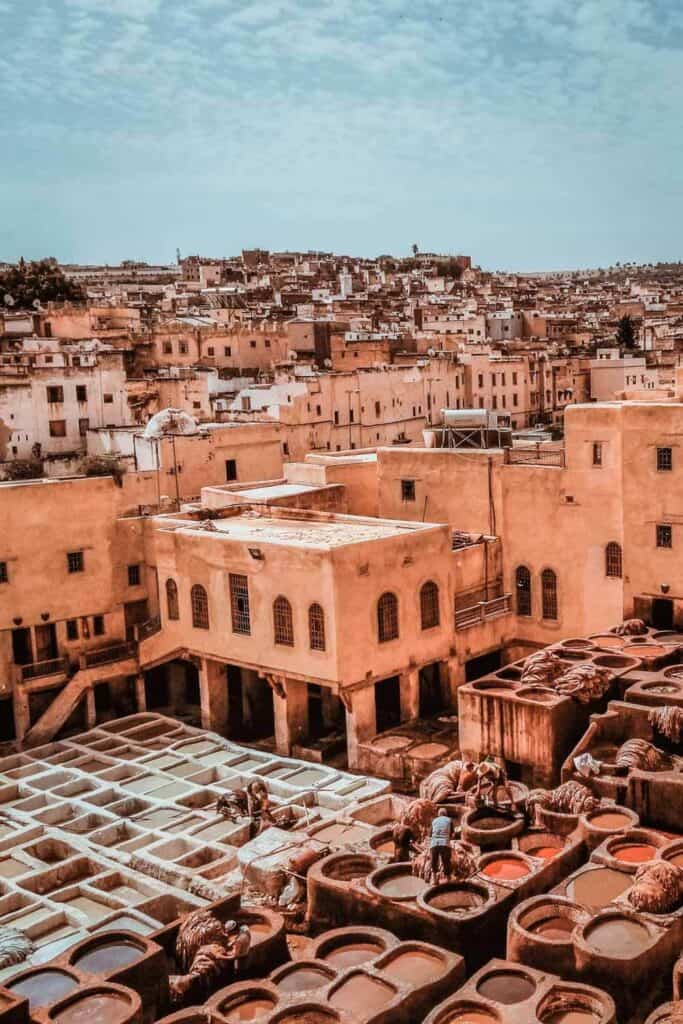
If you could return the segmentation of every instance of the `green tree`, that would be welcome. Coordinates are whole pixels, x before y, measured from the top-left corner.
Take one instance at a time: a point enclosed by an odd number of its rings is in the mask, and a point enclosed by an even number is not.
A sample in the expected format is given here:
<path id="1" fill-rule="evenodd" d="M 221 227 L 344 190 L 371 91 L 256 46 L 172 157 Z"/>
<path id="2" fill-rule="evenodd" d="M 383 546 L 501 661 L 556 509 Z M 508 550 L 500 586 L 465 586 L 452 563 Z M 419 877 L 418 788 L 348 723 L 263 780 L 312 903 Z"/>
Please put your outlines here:
<path id="1" fill-rule="evenodd" d="M 51 302 L 82 301 L 86 297 L 80 286 L 66 278 L 56 260 L 50 259 L 28 262 L 22 259 L 16 265 L 0 272 L 0 307 L 19 309 L 32 308 L 37 301 L 41 304 Z"/>
<path id="2" fill-rule="evenodd" d="M 632 318 L 628 315 L 624 315 L 618 322 L 616 335 L 619 346 L 628 349 L 634 349 L 636 342 L 636 334 L 634 324 Z"/>

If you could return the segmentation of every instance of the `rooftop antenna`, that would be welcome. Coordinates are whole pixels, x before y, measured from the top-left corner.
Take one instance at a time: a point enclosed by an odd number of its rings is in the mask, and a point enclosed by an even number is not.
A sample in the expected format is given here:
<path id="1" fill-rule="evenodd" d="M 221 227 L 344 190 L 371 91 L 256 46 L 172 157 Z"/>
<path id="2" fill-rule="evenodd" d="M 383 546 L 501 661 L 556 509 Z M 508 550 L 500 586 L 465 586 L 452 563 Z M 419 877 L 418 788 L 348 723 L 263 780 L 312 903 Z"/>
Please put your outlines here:
<path id="1" fill-rule="evenodd" d="M 181 252 L 179 248 L 177 246 L 176 251 L 176 261 L 179 266 L 181 262 Z"/>

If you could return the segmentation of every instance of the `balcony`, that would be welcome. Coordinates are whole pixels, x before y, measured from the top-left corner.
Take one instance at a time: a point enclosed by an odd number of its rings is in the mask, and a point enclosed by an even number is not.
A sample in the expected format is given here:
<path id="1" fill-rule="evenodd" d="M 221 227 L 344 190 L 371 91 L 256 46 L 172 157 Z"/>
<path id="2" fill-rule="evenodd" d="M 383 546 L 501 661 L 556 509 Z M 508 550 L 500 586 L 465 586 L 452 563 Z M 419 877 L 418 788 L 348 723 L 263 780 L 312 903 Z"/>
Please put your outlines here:
<path id="1" fill-rule="evenodd" d="M 28 681 L 46 676 L 59 675 L 63 675 L 67 674 L 68 664 L 68 659 L 61 657 L 27 664 L 20 666 L 21 678 L 22 681 Z"/>
<path id="2" fill-rule="evenodd" d="M 124 660 L 135 658 L 137 647 L 135 643 L 122 643 L 124 642 L 93 651 L 87 652 L 81 656 L 81 668 L 87 669 Z"/>
<path id="3" fill-rule="evenodd" d="M 161 630 L 161 619 L 159 615 L 157 615 L 136 626 L 135 628 L 136 640 L 140 642 L 152 636 Z"/>
<path id="4" fill-rule="evenodd" d="M 510 613 L 512 609 L 511 594 L 505 594 L 488 601 L 482 601 L 469 607 L 455 610 L 455 627 L 457 631 L 469 628 L 491 619 Z"/>
<path id="5" fill-rule="evenodd" d="M 560 468 L 565 468 L 565 448 L 551 448 L 546 445 L 540 443 L 530 446 L 505 448 L 505 465 L 523 465 Z"/>

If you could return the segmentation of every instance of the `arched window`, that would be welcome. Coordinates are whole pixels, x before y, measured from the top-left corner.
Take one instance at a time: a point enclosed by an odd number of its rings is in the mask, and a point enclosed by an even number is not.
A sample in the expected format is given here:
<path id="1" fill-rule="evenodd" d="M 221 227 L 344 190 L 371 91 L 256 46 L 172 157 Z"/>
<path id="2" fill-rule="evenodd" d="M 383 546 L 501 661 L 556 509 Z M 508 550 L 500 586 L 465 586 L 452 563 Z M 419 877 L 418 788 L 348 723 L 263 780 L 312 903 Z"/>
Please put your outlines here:
<path id="1" fill-rule="evenodd" d="M 518 566 L 515 573 L 516 603 L 517 614 L 521 616 L 531 616 L 532 610 L 531 575 L 529 569 L 525 566 Z"/>
<path id="2" fill-rule="evenodd" d="M 209 629 L 209 614 L 208 599 L 206 591 L 204 587 L 198 584 L 191 587 L 191 604 L 193 628 Z"/>
<path id="3" fill-rule="evenodd" d="M 557 579 L 555 572 L 551 569 L 546 569 L 541 573 L 542 595 L 542 617 L 545 619 L 554 620 L 558 620 Z"/>
<path id="4" fill-rule="evenodd" d="M 169 620 L 179 620 L 180 616 L 179 612 L 178 591 L 176 582 L 170 577 L 166 582 L 166 590 L 167 616 Z"/>
<path id="5" fill-rule="evenodd" d="M 398 611 L 398 599 L 392 592 L 386 592 L 380 596 L 377 607 L 378 625 L 378 638 L 379 642 L 385 642 L 398 638 L 399 634 Z"/>
<path id="6" fill-rule="evenodd" d="M 430 580 L 423 584 L 420 590 L 420 599 L 421 629 L 425 630 L 439 625 L 440 620 L 439 601 L 439 589 L 435 582 Z"/>
<path id="7" fill-rule="evenodd" d="M 323 608 L 317 603 L 313 603 L 309 608 L 309 634 L 310 648 L 314 650 L 324 651 L 326 649 L 325 638 L 325 621 Z"/>
<path id="8" fill-rule="evenodd" d="M 620 545 L 615 542 L 610 542 L 606 547 L 605 553 L 606 565 L 606 577 L 622 577 L 622 550 Z"/>
<path id="9" fill-rule="evenodd" d="M 279 595 L 273 603 L 274 639 L 276 644 L 288 646 L 294 646 L 294 638 L 292 609 L 290 603 L 286 597 Z"/>

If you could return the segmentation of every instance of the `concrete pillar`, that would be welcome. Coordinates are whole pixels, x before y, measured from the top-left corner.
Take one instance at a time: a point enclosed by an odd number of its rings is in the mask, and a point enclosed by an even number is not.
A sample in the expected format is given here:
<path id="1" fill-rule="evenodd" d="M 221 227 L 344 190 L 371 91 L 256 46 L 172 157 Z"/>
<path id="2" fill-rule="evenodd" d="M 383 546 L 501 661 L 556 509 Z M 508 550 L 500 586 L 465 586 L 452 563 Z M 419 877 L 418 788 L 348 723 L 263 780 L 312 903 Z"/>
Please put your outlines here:
<path id="1" fill-rule="evenodd" d="M 223 734 L 227 732 L 228 714 L 228 695 L 226 665 L 209 659 L 202 658 L 199 673 L 199 680 L 201 707 L 201 724 L 203 728 Z"/>
<path id="2" fill-rule="evenodd" d="M 15 684 L 13 698 L 16 739 L 21 748 L 24 738 L 30 727 L 30 715 L 28 695 L 21 684 Z"/>
<path id="3" fill-rule="evenodd" d="M 300 743 L 308 734 L 308 684 L 297 680 L 287 679 L 284 685 L 285 693 L 284 698 L 275 694 L 273 699 L 275 723 L 275 739 L 277 752 L 284 756 L 289 756 L 293 745 Z"/>
<path id="4" fill-rule="evenodd" d="M 400 674 L 400 699 L 401 721 L 408 721 L 419 717 L 419 668 L 410 668 Z"/>
<path id="5" fill-rule="evenodd" d="M 373 737 L 376 733 L 376 720 L 375 687 L 372 683 L 349 694 L 351 705 L 351 711 L 346 713 L 347 747 L 349 769 L 359 768 L 359 744 Z"/>
<path id="6" fill-rule="evenodd" d="M 137 712 L 140 713 L 147 711 L 146 697 L 145 682 L 144 674 L 140 673 L 135 678 L 135 700 Z"/>
<path id="7" fill-rule="evenodd" d="M 184 708 L 186 704 L 186 674 L 187 668 L 185 664 L 181 662 L 169 662 L 165 669 L 168 688 L 168 694 L 169 706 L 175 710 L 180 708 Z"/>
<path id="8" fill-rule="evenodd" d="M 86 691 L 85 698 L 85 710 L 86 728 L 91 729 L 95 727 L 97 719 L 94 687 L 90 686 Z"/>
<path id="9" fill-rule="evenodd" d="M 457 709 L 458 703 L 457 690 L 465 681 L 465 674 L 464 665 L 462 665 L 457 657 L 451 657 L 445 664 L 445 673 L 447 677 L 447 688 L 446 692 L 449 696 L 450 703 L 453 708 Z"/>

